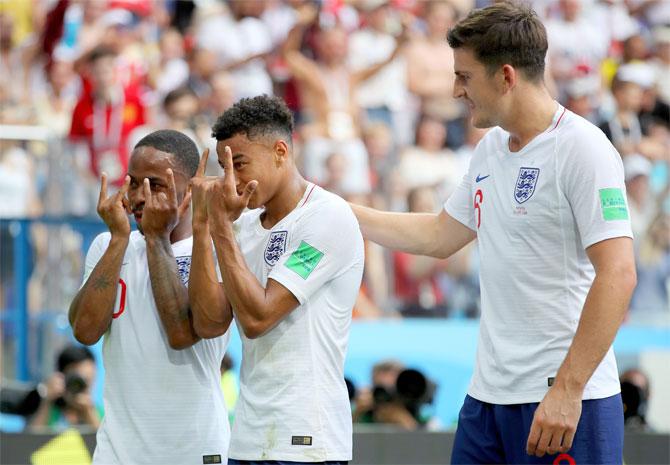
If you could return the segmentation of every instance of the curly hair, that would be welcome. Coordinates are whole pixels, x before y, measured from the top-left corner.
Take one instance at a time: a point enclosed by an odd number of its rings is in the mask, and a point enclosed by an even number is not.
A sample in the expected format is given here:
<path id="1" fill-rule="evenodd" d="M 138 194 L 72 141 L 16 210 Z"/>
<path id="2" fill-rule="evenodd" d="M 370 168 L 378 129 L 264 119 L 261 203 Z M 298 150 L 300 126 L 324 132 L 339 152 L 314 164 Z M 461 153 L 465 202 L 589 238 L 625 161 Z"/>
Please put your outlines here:
<path id="1" fill-rule="evenodd" d="M 197 170 L 199 164 L 200 158 L 196 144 L 190 137 L 178 131 L 166 129 L 155 131 L 142 138 L 135 146 L 135 149 L 146 146 L 151 147 L 159 151 L 172 154 L 188 176 L 193 177 Z"/>
<path id="2" fill-rule="evenodd" d="M 291 137 L 294 126 L 292 113 L 281 98 L 261 95 L 251 98 L 243 98 L 222 114 L 217 120 L 212 129 L 212 137 L 219 141 L 228 139 L 238 134 L 243 134 L 250 140 L 271 134 L 278 133 L 287 138 L 287 143 L 292 144 Z"/>

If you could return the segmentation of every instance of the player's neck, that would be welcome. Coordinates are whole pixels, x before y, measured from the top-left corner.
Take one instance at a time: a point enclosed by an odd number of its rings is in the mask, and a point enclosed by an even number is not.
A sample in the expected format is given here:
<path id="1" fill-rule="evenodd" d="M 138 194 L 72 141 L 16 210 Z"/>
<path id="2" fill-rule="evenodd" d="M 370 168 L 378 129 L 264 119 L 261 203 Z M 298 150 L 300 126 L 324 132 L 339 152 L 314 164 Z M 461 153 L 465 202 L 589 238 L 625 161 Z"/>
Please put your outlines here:
<path id="1" fill-rule="evenodd" d="M 279 189 L 276 195 L 269 201 L 265 205 L 265 210 L 261 216 L 261 223 L 264 228 L 270 229 L 296 208 L 302 199 L 308 184 L 308 182 L 295 170 L 285 185 Z"/>
<path id="2" fill-rule="evenodd" d="M 552 123 L 557 107 L 557 103 L 544 87 L 538 87 L 532 86 L 529 90 L 524 90 L 523 95 L 519 95 L 518 101 L 513 103 L 507 123 L 502 128 L 510 133 L 509 147 L 511 151 L 515 152 L 522 149 L 525 146 L 534 138 L 546 130 Z"/>

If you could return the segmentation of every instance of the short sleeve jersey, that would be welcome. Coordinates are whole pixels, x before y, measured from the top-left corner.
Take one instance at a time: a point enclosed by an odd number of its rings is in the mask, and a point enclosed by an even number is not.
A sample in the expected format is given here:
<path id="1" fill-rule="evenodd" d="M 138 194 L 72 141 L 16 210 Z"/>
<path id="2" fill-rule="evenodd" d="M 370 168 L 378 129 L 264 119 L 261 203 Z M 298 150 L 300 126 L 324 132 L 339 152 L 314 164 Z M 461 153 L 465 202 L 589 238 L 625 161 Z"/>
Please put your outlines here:
<path id="1" fill-rule="evenodd" d="M 150 281 L 145 239 L 139 232 L 133 231 L 122 264 L 112 323 L 103 338 L 103 362 L 105 370 L 103 397 L 105 414 L 97 434 L 93 463 L 101 465 L 156 464 L 203 464 L 203 456 L 219 456 L 224 464 L 227 456 L 230 428 L 220 384 L 220 365 L 229 340 L 229 333 L 217 338 L 200 341 L 184 350 L 175 350 L 170 347 L 156 308 Z M 192 237 L 171 245 L 180 277 L 187 286 L 191 260 Z M 84 283 L 106 250 L 111 237 L 109 233 L 103 233 L 93 241 L 86 258 Z"/>
<path id="2" fill-rule="evenodd" d="M 275 280 L 289 290 L 300 304 L 274 327 L 256 339 L 247 339 L 240 327 L 243 350 L 240 380 L 240 395 L 236 409 L 230 448 L 230 457 L 240 460 L 273 460 L 303 462 L 346 461 L 352 458 L 352 417 L 344 376 L 344 363 L 354 304 L 359 291 L 364 263 L 363 239 L 356 219 L 347 203 L 336 195 L 310 184 L 297 207 L 268 231 L 261 225 L 261 209 L 246 213 L 236 223 L 237 239 L 247 265 L 262 285 L 266 286 L 269 279 Z"/>
<path id="3" fill-rule="evenodd" d="M 482 310 L 475 370 L 468 393 L 473 397 L 484 402 L 503 404 L 539 402 L 545 395 L 574 337 L 584 303 L 595 274 L 585 250 L 597 242 L 616 237 L 632 237 L 621 158 L 602 132 L 590 123 L 559 105 L 551 126 L 516 153 L 509 150 L 509 133 L 498 127 L 490 130 L 476 148 L 468 173 L 444 207 L 448 214 L 477 233 L 480 256 L 480 273 Z M 601 398 L 616 394 L 620 390 L 614 354 L 611 347 L 584 389 L 584 399 Z"/>

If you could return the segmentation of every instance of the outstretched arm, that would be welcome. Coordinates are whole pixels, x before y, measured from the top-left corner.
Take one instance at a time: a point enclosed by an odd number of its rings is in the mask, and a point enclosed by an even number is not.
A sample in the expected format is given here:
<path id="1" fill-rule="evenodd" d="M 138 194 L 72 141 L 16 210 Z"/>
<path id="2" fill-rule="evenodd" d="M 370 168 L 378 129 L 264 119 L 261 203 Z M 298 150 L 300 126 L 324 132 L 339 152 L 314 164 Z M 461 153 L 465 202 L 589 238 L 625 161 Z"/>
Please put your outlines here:
<path id="1" fill-rule="evenodd" d="M 385 247 L 413 254 L 431 256 L 439 258 L 447 258 L 476 238 L 476 233 L 452 217 L 444 211 L 438 214 L 400 213 L 386 212 L 354 204 L 350 204 L 358 220 L 364 237 Z"/>
<path id="2" fill-rule="evenodd" d="M 69 320 L 75 338 L 82 344 L 91 345 L 96 343 L 108 329 L 111 323 L 122 263 L 129 240 L 130 226 L 127 214 L 127 204 L 125 198 L 129 185 L 129 177 L 125 181 L 123 187 L 114 195 L 107 197 L 107 176 L 103 172 L 97 211 L 109 228 L 111 235 L 111 239 L 105 251 L 95 265 L 86 281 L 74 298 L 69 309 Z"/>

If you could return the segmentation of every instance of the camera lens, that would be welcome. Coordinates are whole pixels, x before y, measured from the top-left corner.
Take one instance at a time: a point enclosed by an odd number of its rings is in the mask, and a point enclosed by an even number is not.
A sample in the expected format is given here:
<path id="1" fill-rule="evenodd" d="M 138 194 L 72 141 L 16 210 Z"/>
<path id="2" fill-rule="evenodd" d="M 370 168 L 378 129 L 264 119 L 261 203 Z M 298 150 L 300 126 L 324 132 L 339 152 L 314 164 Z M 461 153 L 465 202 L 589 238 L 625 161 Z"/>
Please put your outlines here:
<path id="1" fill-rule="evenodd" d="M 418 371 L 413 369 L 408 369 L 403 371 L 398 375 L 397 384 L 397 390 L 400 396 L 408 400 L 421 400 L 427 394 L 427 381 L 424 375 Z"/>
<path id="2" fill-rule="evenodd" d="M 86 390 L 87 384 L 85 380 L 79 375 L 75 373 L 71 373 L 65 375 L 65 389 L 69 394 L 74 395 L 78 394 Z"/>

